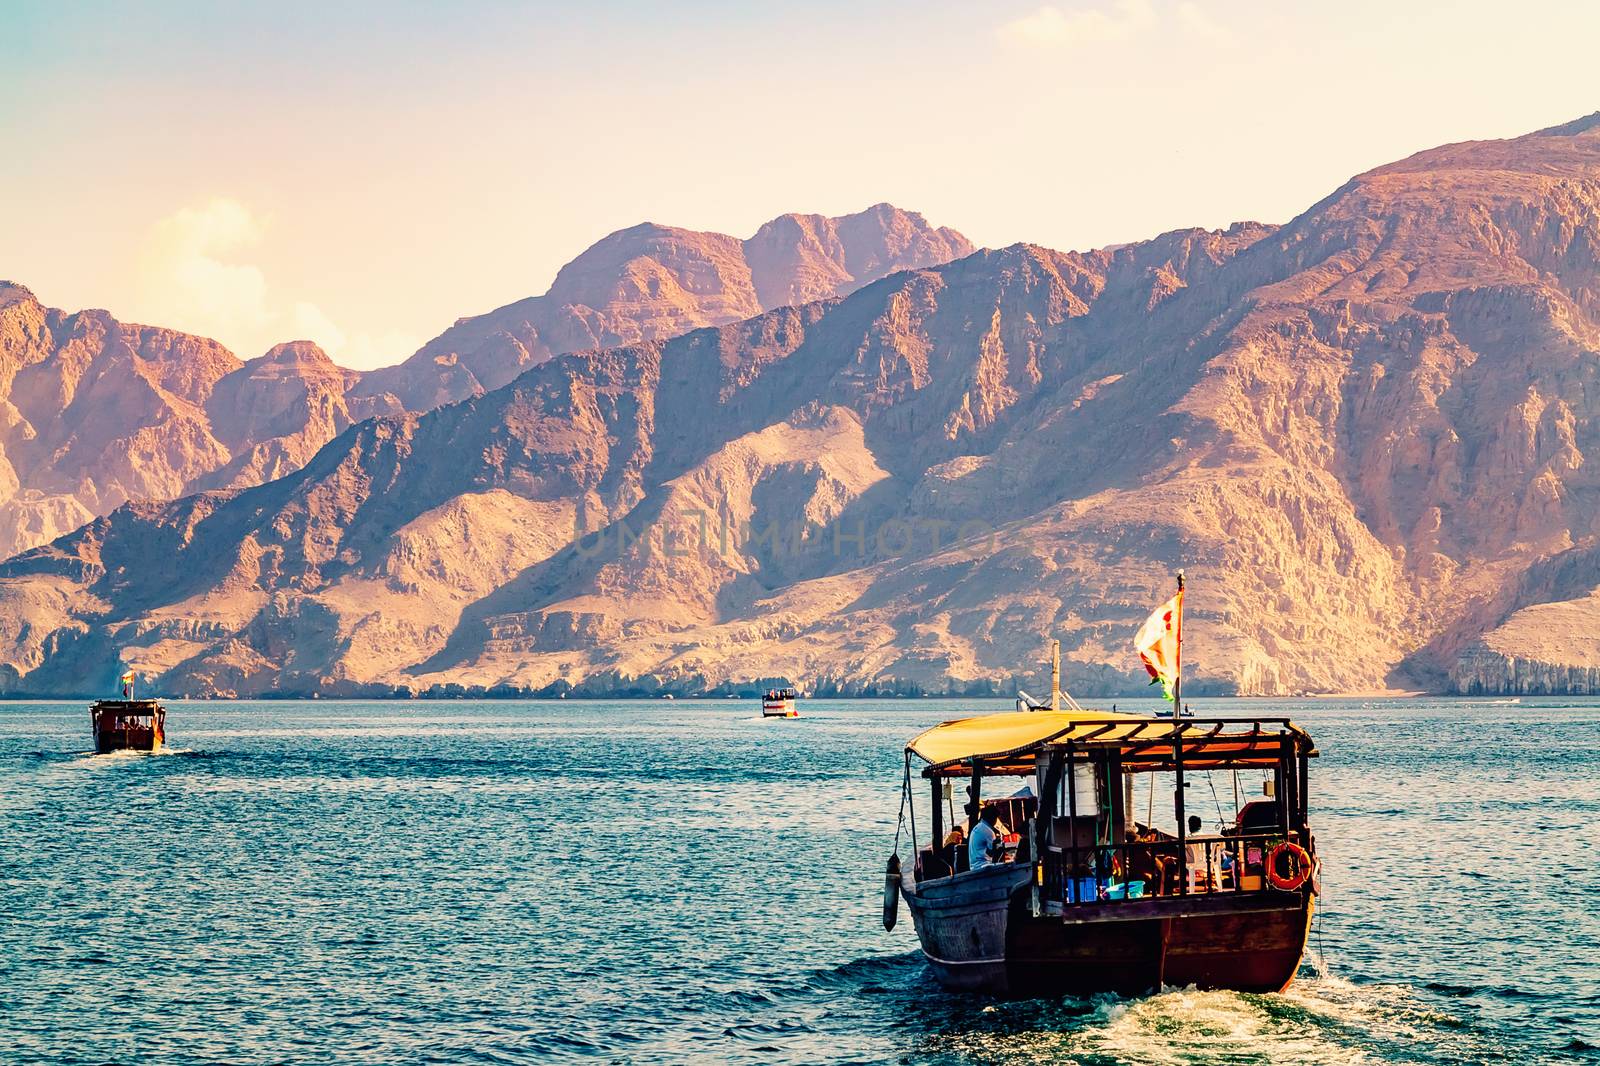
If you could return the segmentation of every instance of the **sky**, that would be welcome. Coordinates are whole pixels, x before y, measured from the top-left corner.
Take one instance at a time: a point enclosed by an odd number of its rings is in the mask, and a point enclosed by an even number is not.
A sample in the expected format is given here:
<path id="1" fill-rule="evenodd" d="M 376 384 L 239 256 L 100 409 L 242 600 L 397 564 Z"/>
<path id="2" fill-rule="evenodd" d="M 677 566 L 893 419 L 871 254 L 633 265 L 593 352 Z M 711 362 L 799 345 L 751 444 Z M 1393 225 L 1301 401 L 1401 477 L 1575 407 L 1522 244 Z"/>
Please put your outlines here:
<path id="1" fill-rule="evenodd" d="M 1178 227 L 1288 220 L 1359 172 L 1444 142 L 1518 135 L 1600 110 L 1593 42 L 1600 39 L 1600 5 L 1585 2 L 1300 4 L 1243 0 L 915 0 L 796 3 L 422 3 L 0 2 L 0 276 L 26 285 L 51 307 L 104 307 L 121 319 L 201 332 L 249 359 L 281 340 L 313 339 L 350 367 L 396 363 L 457 319 L 545 291 L 559 267 L 606 233 L 646 220 L 749 237 L 765 219 L 790 211 L 844 214 L 886 200 L 993 247 L 1024 240 L 1064 250 L 1135 241 Z"/>

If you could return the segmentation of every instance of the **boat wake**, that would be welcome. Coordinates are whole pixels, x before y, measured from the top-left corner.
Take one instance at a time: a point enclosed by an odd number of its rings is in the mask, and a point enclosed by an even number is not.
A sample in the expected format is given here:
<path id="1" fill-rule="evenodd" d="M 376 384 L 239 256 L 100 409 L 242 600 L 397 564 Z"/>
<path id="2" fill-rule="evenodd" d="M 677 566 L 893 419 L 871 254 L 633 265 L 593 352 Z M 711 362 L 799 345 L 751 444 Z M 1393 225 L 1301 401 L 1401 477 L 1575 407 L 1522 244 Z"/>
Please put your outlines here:
<path id="1" fill-rule="evenodd" d="M 75 753 L 77 759 L 99 765 L 153 758 L 178 757 L 207 757 L 207 753 L 194 749 L 164 747 L 155 752 L 131 750 L 122 750 L 104 753 L 89 751 Z"/>
<path id="2" fill-rule="evenodd" d="M 1425 1063 L 1485 1063 L 1518 1058 L 1464 1020 L 1429 1005 L 1417 990 L 1398 984 L 1359 984 L 1325 975 L 1299 981 L 1283 994 L 1269 995 L 1167 988 L 1156 994 L 1130 999 L 1111 997 L 1018 1004 L 996 1003 L 984 1009 L 981 1024 L 928 1038 L 922 1050 L 936 1058 L 989 1063 L 1139 1063 L 1154 1066 L 1195 1066 L 1214 1063 L 1331 1066 L 1368 1062 L 1395 1062 L 1398 1048 L 1408 1049 L 1402 1061 Z"/>
<path id="3" fill-rule="evenodd" d="M 914 1061 L 954 1064 L 976 1063 L 1149 1064 L 1156 1066 L 1257 1063 L 1267 1066 L 1344 1066 L 1355 1063 L 1479 1063 L 1519 1061 L 1520 1056 L 1428 989 L 1399 984 L 1360 983 L 1320 973 L 1308 956 L 1301 978 L 1286 993 L 1269 995 L 1173 988 L 1133 999 L 1109 995 L 1006 1001 L 939 990 L 918 953 L 867 957 L 726 999 L 719 1006 L 739 1020 L 722 1033 L 739 1045 L 755 1041 L 773 1061 L 805 1061 L 804 1048 L 816 1049 L 816 1040 L 860 1040 L 866 1031 L 876 1033 L 876 1052 Z M 849 1034 L 834 1027 L 849 1020 Z"/>

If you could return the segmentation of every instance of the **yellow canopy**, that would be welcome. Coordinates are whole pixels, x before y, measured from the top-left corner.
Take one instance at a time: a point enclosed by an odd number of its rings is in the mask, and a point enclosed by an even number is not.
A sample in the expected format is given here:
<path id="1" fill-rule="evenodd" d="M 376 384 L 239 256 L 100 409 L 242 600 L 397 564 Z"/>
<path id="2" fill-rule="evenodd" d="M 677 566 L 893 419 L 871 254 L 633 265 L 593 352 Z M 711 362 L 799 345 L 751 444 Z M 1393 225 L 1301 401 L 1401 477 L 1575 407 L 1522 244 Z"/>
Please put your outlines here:
<path id="1" fill-rule="evenodd" d="M 1275 721 L 1294 734 L 1308 754 L 1315 754 L 1305 733 L 1286 719 L 1265 719 L 1260 725 L 1244 720 L 1186 720 L 1179 722 L 1121 713 L 1082 711 L 1031 711 L 998 713 L 944 722 L 917 736 L 906 747 L 934 768 L 973 759 L 990 759 L 1024 755 L 1046 744 L 1063 744 L 1071 741 L 1095 744 L 1124 742 L 1128 753 L 1136 760 L 1128 769 L 1146 769 L 1154 761 L 1134 754 L 1148 751 L 1152 742 L 1181 736 L 1192 767 L 1198 770 L 1218 760 L 1274 762 L 1279 752 L 1276 728 L 1260 729 L 1264 722 Z"/>
<path id="2" fill-rule="evenodd" d="M 907 749 L 934 766 L 955 761 L 1017 753 L 1045 742 L 1082 738 L 1111 723 L 1125 723 L 1096 736 L 1095 740 L 1112 740 L 1140 725 L 1150 726 L 1153 719 L 1128 714 L 1070 711 L 1025 711 L 992 714 L 945 722 L 922 733 L 907 744 Z"/>

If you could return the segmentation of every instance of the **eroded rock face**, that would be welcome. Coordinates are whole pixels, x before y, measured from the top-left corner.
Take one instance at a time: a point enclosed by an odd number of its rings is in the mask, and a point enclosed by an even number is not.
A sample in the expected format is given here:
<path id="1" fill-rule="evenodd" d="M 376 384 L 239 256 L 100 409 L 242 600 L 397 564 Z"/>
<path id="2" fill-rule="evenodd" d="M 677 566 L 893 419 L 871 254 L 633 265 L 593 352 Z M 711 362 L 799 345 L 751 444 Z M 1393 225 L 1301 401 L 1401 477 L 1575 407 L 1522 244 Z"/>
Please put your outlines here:
<path id="1" fill-rule="evenodd" d="M 1270 694 L 1379 688 L 1396 682 L 1487 691 L 1591 686 L 1600 658 L 1561 634 L 1588 625 L 1600 579 L 1600 491 L 1593 472 L 1600 421 L 1600 117 L 1509 141 L 1447 146 L 1359 176 L 1287 225 L 1173 232 L 1140 244 L 1071 255 L 1022 245 L 884 277 L 841 298 L 832 294 L 864 246 L 813 219 L 778 220 L 761 250 L 644 227 L 571 276 L 615 278 L 614 298 L 654 322 L 811 291 L 825 298 L 669 338 L 645 332 L 597 352 L 544 358 L 503 387 L 424 414 L 350 426 L 295 473 L 256 487 L 122 510 L 0 567 L 0 644 L 9 691 L 69 691 L 129 644 L 168 692 L 419 691 L 435 687 L 697 687 L 783 675 L 832 690 L 1001 686 L 1060 635 L 1068 680 L 1088 693 L 1139 690 L 1130 635 L 1182 565 L 1189 578 L 1186 660 L 1192 690 Z M 434 364 L 465 373 L 494 352 L 454 344 Z M 493 327 L 531 354 L 528 333 Z"/>

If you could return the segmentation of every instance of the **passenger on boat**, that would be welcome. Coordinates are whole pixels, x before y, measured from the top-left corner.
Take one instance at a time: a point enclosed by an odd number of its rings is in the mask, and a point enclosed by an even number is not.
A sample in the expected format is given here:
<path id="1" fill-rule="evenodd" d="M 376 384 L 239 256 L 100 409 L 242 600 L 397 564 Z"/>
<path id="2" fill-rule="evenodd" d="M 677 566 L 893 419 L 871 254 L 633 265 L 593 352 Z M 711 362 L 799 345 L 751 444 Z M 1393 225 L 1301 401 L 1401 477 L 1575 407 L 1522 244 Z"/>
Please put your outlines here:
<path id="1" fill-rule="evenodd" d="M 1157 883 L 1157 864 L 1154 849 L 1147 844 L 1142 844 L 1139 834 L 1133 831 L 1127 831 L 1125 839 L 1128 864 L 1127 877 L 1128 881 L 1142 881 L 1151 887 L 1151 895 L 1155 894 Z"/>
<path id="2" fill-rule="evenodd" d="M 1214 889 L 1214 865 L 1209 844 L 1190 841 L 1185 848 L 1185 861 L 1189 882 L 1189 892 L 1206 892 Z M 1190 815 L 1187 821 L 1189 836 L 1199 835 L 1203 830 L 1203 819 L 1196 815 Z"/>
<path id="3" fill-rule="evenodd" d="M 955 827 L 947 835 L 941 853 L 941 857 L 948 866 L 951 873 L 958 873 L 967 869 L 965 852 L 966 840 L 966 835 L 960 827 Z"/>
<path id="4" fill-rule="evenodd" d="M 1003 859 L 1005 848 L 995 827 L 998 820 L 999 811 L 995 805 L 988 805 L 981 810 L 978 821 L 973 827 L 968 840 L 968 856 L 970 869 L 975 870 L 994 864 Z"/>

